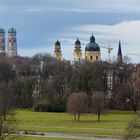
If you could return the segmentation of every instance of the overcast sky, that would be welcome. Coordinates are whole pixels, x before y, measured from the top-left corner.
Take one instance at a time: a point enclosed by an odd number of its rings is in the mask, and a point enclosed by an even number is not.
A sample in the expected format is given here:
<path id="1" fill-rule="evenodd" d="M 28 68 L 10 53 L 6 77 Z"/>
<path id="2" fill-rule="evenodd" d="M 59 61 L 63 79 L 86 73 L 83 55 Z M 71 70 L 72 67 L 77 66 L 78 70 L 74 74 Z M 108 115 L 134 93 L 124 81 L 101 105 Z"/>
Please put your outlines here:
<path id="1" fill-rule="evenodd" d="M 4 28 L 7 31 L 11 27 L 15 27 L 17 30 L 17 34 L 18 50 L 20 55 L 27 56 L 31 56 L 36 53 L 45 52 L 52 54 L 54 49 L 54 44 L 57 38 L 61 41 L 62 50 L 63 58 L 73 60 L 73 53 L 74 43 L 77 37 L 81 40 L 82 46 L 83 54 L 86 43 L 88 43 L 92 32 L 96 38 L 97 43 L 102 46 L 106 46 L 110 45 L 113 49 L 112 54 L 112 58 L 116 57 L 117 53 L 118 45 L 120 39 L 122 44 L 122 49 L 123 55 L 127 55 L 129 53 L 140 53 L 140 0 L 0 0 L 0 27 Z M 101 49 L 102 57 L 103 61 L 108 59 L 108 54 L 106 49 Z M 133 62 L 140 62 L 140 56 L 131 56 Z"/>

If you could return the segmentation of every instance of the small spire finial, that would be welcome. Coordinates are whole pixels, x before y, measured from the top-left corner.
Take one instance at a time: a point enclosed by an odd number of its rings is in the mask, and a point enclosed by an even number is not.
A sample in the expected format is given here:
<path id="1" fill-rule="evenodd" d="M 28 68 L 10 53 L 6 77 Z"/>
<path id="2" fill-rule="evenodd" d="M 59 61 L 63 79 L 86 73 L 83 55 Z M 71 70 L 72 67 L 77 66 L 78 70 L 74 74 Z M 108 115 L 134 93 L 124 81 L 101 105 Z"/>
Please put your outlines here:
<path id="1" fill-rule="evenodd" d="M 95 38 L 93 34 L 93 32 L 91 38 L 90 36 L 90 41 L 91 43 L 95 43 Z"/>

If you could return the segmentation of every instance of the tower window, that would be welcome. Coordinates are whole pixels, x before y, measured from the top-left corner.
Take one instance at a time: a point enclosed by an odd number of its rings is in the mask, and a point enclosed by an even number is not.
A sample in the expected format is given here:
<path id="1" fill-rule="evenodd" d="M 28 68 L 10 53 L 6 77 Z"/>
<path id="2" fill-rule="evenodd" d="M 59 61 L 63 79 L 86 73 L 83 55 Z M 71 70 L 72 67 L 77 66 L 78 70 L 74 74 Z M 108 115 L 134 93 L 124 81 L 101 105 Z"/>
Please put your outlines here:
<path id="1" fill-rule="evenodd" d="M 93 56 L 90 56 L 90 60 L 93 60 Z"/>
<path id="2" fill-rule="evenodd" d="M 96 60 L 98 60 L 98 56 L 96 56 Z"/>

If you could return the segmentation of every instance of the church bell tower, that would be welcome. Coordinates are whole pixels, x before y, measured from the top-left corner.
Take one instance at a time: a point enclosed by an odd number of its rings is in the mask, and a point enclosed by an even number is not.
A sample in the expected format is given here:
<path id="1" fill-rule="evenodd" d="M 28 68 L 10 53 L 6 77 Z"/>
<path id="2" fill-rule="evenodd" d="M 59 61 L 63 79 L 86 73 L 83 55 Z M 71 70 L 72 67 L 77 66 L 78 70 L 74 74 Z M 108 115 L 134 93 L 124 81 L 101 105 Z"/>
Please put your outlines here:
<path id="1" fill-rule="evenodd" d="M 17 42 L 16 33 L 16 29 L 14 28 L 10 28 L 8 31 L 8 44 L 7 53 L 8 57 L 13 57 L 17 56 L 18 52 L 17 54 Z"/>
<path id="2" fill-rule="evenodd" d="M 4 54 L 4 56 L 6 52 L 5 51 L 5 30 L 2 28 L 0 28 L 0 54 Z"/>
<path id="3" fill-rule="evenodd" d="M 55 44 L 55 45 L 54 49 L 55 47 L 54 53 L 54 57 L 59 61 L 63 60 L 62 59 L 61 45 L 59 41 L 57 40 Z"/>
<path id="4" fill-rule="evenodd" d="M 81 61 L 82 57 L 82 54 L 81 43 L 77 37 L 77 40 L 75 42 L 74 55 L 73 53 L 74 57 L 74 61 L 76 61 L 74 62 Z"/>

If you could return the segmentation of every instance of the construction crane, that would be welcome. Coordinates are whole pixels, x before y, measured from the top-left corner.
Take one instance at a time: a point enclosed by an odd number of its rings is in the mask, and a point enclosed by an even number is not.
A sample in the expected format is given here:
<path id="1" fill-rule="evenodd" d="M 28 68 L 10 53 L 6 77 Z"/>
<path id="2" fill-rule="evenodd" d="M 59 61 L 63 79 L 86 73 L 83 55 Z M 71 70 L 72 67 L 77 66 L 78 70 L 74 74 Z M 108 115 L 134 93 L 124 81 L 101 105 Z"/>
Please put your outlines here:
<path id="1" fill-rule="evenodd" d="M 111 51 L 114 49 L 110 47 L 110 44 L 109 47 L 105 46 L 100 46 L 101 48 L 108 49 L 108 60 L 110 64 L 111 62 Z"/>

